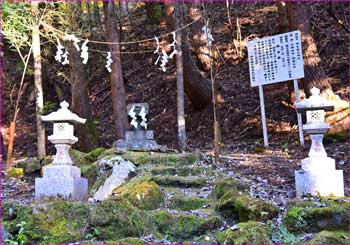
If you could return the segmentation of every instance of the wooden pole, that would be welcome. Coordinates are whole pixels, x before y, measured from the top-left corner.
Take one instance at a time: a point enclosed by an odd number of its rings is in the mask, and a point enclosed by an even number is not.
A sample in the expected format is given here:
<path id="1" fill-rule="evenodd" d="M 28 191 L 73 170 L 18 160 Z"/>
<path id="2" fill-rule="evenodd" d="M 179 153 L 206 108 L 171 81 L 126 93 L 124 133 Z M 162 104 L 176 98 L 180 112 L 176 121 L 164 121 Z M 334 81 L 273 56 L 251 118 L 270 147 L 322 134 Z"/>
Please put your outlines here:
<path id="1" fill-rule="evenodd" d="M 184 83 L 183 68 L 182 45 L 182 32 L 178 31 L 176 34 L 177 48 L 178 53 L 176 58 L 177 76 L 177 113 L 178 131 L 178 135 L 179 143 L 181 150 L 185 150 L 187 148 L 186 141 L 185 119 L 184 110 Z M 182 25 L 182 9 L 181 2 L 175 2 L 175 29 L 179 29 Z"/>
<path id="2" fill-rule="evenodd" d="M 13 147 L 14 141 L 15 128 L 16 124 L 15 121 L 11 121 L 10 125 L 9 136 L 9 140 L 7 158 L 6 171 L 7 171 L 11 168 L 12 164 Z"/>

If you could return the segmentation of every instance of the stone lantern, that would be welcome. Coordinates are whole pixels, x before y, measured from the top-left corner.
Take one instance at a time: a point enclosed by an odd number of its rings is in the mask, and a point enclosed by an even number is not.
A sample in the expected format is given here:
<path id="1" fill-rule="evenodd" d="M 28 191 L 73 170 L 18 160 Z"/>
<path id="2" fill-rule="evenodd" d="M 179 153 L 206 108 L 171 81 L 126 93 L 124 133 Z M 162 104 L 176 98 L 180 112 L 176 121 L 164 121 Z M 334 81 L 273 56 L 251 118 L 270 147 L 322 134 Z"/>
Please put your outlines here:
<path id="1" fill-rule="evenodd" d="M 88 192 L 88 182 L 86 178 L 81 178 L 81 173 L 79 168 L 71 165 L 73 164 L 69 154 L 69 150 L 72 144 L 78 143 L 78 138 L 74 136 L 74 127 L 71 123 L 77 123 L 84 124 L 86 120 L 71 112 L 68 108 L 69 104 L 65 101 L 60 103 L 60 109 L 45 116 L 41 117 L 43 121 L 53 122 L 53 135 L 48 136 L 48 140 L 52 142 L 55 146 L 57 151 L 53 161 L 52 165 L 43 168 L 43 178 L 35 178 L 35 199 L 38 200 L 48 197 L 61 197 L 66 199 L 79 200 L 86 200 Z"/>
<path id="2" fill-rule="evenodd" d="M 320 96 L 320 90 L 314 87 L 310 90 L 311 94 L 310 98 L 306 99 L 299 103 L 296 103 L 296 110 L 300 113 L 306 113 L 306 124 L 303 125 L 304 132 L 310 136 L 312 142 L 308 157 L 301 161 L 301 170 L 295 171 L 296 190 L 296 194 L 299 199 L 303 195 L 309 194 L 315 196 L 344 196 L 343 171 L 335 169 L 335 160 L 329 157 L 328 157 L 323 145 L 323 139 L 324 135 L 330 127 L 325 121 L 325 111 L 334 111 L 334 106 L 328 101 Z"/>

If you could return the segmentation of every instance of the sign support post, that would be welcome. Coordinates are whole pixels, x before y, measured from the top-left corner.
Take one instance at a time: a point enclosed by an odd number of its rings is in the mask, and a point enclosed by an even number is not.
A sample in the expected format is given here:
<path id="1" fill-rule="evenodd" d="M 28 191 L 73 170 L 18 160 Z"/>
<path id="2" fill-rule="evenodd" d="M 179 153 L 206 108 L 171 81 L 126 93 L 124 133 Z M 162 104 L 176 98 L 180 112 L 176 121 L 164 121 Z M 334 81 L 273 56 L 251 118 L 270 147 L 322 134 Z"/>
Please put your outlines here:
<path id="1" fill-rule="evenodd" d="M 299 133 L 300 144 L 303 146 L 304 146 L 304 138 L 302 124 L 302 120 L 301 113 L 297 112 L 298 129 Z M 297 79 L 294 79 L 293 81 L 294 87 L 294 91 L 295 95 L 296 103 L 299 103 L 300 101 L 299 94 L 298 83 Z"/>
<path id="2" fill-rule="evenodd" d="M 267 147 L 268 147 L 268 141 L 267 130 L 266 119 L 265 108 L 264 101 L 263 86 L 261 85 L 257 86 L 259 87 L 259 89 L 260 105 L 262 121 L 263 132 L 264 146 Z"/>

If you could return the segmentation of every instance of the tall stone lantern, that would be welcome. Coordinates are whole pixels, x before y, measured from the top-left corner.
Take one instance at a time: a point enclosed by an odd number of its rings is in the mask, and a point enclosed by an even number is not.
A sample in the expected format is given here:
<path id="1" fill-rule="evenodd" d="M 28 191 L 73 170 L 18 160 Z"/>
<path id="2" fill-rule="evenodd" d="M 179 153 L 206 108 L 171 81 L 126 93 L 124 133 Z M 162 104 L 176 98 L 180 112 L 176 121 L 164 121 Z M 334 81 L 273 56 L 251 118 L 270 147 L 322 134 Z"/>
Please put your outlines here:
<path id="1" fill-rule="evenodd" d="M 35 178 L 35 199 L 38 200 L 50 197 L 58 197 L 75 200 L 86 200 L 88 192 L 88 182 L 86 178 L 81 178 L 81 172 L 79 168 L 71 165 L 73 164 L 69 154 L 69 150 L 72 144 L 78 143 L 78 138 L 74 136 L 74 127 L 71 123 L 77 123 L 84 124 L 86 120 L 71 112 L 68 108 L 69 104 L 65 101 L 60 103 L 60 109 L 45 116 L 41 117 L 43 121 L 52 122 L 53 124 L 53 135 L 48 136 L 48 140 L 52 142 L 55 146 L 57 151 L 51 166 L 48 166 L 43 169 L 43 178 Z"/>
<path id="2" fill-rule="evenodd" d="M 328 101 L 320 96 L 320 90 L 314 87 L 310 90 L 311 94 L 310 98 L 306 99 L 299 103 L 296 103 L 296 110 L 300 113 L 306 113 L 306 124 L 303 125 L 304 132 L 310 136 L 312 142 L 308 157 L 301 161 L 301 170 L 295 171 L 296 190 L 296 194 L 298 198 L 308 194 L 315 196 L 344 196 L 343 171 L 335 169 L 335 160 L 329 157 L 328 157 L 323 145 L 323 137 L 330 127 L 325 121 L 325 111 L 334 111 L 334 106 Z"/>

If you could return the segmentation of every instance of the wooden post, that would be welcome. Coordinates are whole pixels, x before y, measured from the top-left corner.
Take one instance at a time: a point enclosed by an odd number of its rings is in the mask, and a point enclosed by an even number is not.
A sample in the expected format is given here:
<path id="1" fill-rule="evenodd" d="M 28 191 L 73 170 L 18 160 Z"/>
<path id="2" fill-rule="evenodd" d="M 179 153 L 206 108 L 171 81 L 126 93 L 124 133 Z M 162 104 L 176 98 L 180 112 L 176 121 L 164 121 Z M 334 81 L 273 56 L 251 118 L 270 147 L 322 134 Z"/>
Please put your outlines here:
<path id="1" fill-rule="evenodd" d="M 177 74 L 177 112 L 178 132 L 178 136 L 180 148 L 183 150 L 187 149 L 186 140 L 185 120 L 184 109 L 184 83 L 183 68 L 182 45 L 182 35 L 181 31 L 176 32 L 177 49 L 178 53 L 176 58 Z M 176 30 L 182 27 L 182 9 L 181 2 L 175 2 L 175 28 Z"/>
<path id="2" fill-rule="evenodd" d="M 7 154 L 7 158 L 6 171 L 7 171 L 11 168 L 12 164 L 13 147 L 14 141 L 15 128 L 16 124 L 15 121 L 11 121 L 10 125 L 9 136 L 9 141 Z"/>
<path id="3" fill-rule="evenodd" d="M 40 37 L 39 24 L 35 23 L 33 27 L 32 36 L 33 57 L 34 59 L 34 80 L 35 84 L 36 106 L 36 112 L 37 134 L 37 152 L 38 156 L 46 156 L 45 143 L 46 142 L 45 135 L 45 130 L 44 125 L 41 119 L 41 115 L 43 108 L 43 97 L 42 78 L 42 74 L 41 70 L 42 70 L 41 60 Z M 31 2 L 32 13 L 35 18 L 39 18 L 38 2 Z"/>

